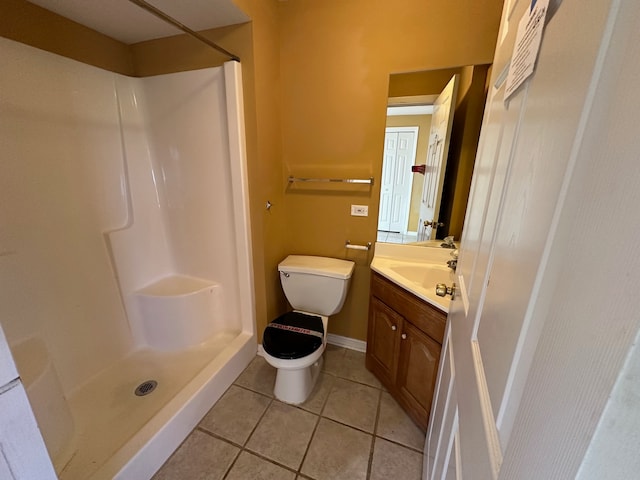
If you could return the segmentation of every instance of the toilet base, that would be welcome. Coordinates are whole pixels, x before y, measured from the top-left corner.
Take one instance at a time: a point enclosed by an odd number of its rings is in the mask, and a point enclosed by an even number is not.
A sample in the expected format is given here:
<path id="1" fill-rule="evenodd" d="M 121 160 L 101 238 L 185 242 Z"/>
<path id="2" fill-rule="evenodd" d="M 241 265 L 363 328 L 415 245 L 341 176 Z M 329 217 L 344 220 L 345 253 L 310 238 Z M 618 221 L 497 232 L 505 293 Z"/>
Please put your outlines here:
<path id="1" fill-rule="evenodd" d="M 271 356 L 266 350 L 262 349 L 262 355 L 268 364 L 277 369 L 276 378 L 274 389 L 274 395 L 278 400 L 288 404 L 298 405 L 306 401 L 311 393 L 318 379 L 322 368 L 323 356 L 326 346 L 326 335 L 328 324 L 328 317 L 321 315 L 325 334 L 322 345 L 314 352 L 304 357 L 295 359 L 284 359 Z M 310 315 L 316 314 L 300 311 L 300 313 L 304 313 Z"/>
<path id="2" fill-rule="evenodd" d="M 274 390 L 274 395 L 280 401 L 290 404 L 300 404 L 307 400 L 312 391 L 319 376 L 322 366 L 323 358 L 321 355 L 318 360 L 308 367 L 296 369 L 288 369 L 278 368 L 276 378 Z"/>

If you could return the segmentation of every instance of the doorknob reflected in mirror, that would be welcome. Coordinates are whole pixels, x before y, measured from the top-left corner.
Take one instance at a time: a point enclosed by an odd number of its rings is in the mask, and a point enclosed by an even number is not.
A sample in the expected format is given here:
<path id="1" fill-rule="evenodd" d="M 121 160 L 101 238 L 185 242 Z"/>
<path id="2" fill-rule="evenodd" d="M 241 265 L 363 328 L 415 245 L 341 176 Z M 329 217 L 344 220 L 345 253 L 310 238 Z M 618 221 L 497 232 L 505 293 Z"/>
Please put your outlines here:
<path id="1" fill-rule="evenodd" d="M 439 222 L 435 221 L 424 221 L 424 226 L 427 227 L 431 227 L 435 229 L 436 228 L 445 226 L 444 225 L 444 223 Z"/>
<path id="2" fill-rule="evenodd" d="M 447 287 L 447 285 L 443 283 L 438 283 L 436 286 L 436 295 L 441 296 L 439 297 L 444 297 L 447 295 L 451 295 L 452 301 L 455 297 L 456 287 L 456 285 L 454 282 L 451 287 Z"/>

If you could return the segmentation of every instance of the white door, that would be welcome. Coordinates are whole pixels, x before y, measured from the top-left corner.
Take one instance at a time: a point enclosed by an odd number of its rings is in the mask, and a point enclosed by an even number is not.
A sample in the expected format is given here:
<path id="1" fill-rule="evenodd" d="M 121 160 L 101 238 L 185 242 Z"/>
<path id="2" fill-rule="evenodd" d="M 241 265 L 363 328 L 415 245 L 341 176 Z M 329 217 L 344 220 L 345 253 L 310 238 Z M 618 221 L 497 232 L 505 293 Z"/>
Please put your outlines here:
<path id="1" fill-rule="evenodd" d="M 56 475 L 37 425 L 23 386 L 19 378 L 15 364 L 1 326 L 0 327 L 0 479 L 4 480 L 55 479 Z"/>
<path id="2" fill-rule="evenodd" d="M 408 224 L 412 185 L 413 182 L 411 168 L 415 161 L 418 131 L 418 127 L 388 127 L 385 131 L 383 166 L 381 185 L 379 217 L 378 222 L 378 230 L 395 232 L 406 233 Z"/>
<path id="3" fill-rule="evenodd" d="M 443 187 L 452 126 L 458 86 L 458 75 L 454 75 L 435 101 L 430 132 L 426 166 L 421 200 L 418 233 L 418 240 L 434 239 L 437 228 L 433 228 L 432 224 L 437 224 Z"/>
<path id="4" fill-rule="evenodd" d="M 503 16 L 463 234 L 457 272 L 457 292 L 449 311 L 447 332 L 425 448 L 424 478 L 431 480 L 447 478 L 480 479 L 515 478 L 501 472 L 522 393 L 522 385 L 531 364 L 541 325 L 532 322 L 532 312 L 545 270 L 563 193 L 592 103 L 592 84 L 601 72 L 600 58 L 607 49 L 610 30 L 607 25 L 608 16 L 617 2 L 606 0 L 589 3 L 587 10 L 579 0 L 564 0 L 546 28 L 535 72 L 508 101 L 504 100 L 506 67 L 510 61 L 518 23 L 531 7 L 530 1 L 508 2 Z M 583 28 L 577 28 L 575 22 L 578 17 Z"/>

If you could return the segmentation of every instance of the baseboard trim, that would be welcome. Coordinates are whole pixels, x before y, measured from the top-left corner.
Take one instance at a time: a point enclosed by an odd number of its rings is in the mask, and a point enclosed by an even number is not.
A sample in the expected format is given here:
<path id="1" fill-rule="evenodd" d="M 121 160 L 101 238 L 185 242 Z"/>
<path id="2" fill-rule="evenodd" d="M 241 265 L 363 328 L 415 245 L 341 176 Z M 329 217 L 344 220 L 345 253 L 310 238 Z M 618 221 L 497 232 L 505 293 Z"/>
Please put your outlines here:
<path id="1" fill-rule="evenodd" d="M 359 340 L 351 338 L 333 334 L 327 334 L 327 343 L 349 349 L 361 352 L 366 352 L 366 342 Z M 264 350 L 262 344 L 258 344 L 257 355 L 264 357 Z"/>
<path id="2" fill-rule="evenodd" d="M 364 341 L 342 336 L 328 333 L 327 336 L 327 343 L 334 345 L 361 352 L 366 352 L 366 342 Z"/>

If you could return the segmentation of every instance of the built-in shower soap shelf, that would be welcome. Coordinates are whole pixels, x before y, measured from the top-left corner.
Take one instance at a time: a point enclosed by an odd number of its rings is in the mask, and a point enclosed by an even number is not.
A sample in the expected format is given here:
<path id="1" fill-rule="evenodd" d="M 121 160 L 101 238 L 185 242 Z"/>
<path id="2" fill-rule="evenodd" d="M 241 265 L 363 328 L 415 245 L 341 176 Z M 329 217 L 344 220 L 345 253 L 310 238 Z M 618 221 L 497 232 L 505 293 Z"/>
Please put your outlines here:
<path id="1" fill-rule="evenodd" d="M 216 286 L 217 282 L 185 275 L 170 275 L 150 284 L 134 292 L 138 295 L 142 295 L 158 297 L 169 296 L 180 296 L 193 294 L 205 289 Z"/>
<path id="2" fill-rule="evenodd" d="M 170 275 L 134 292 L 142 321 L 145 343 L 152 348 L 167 351 L 179 350 L 197 345 L 211 338 L 216 332 L 216 319 L 224 318 L 222 285 L 214 281 L 183 275 Z"/>

